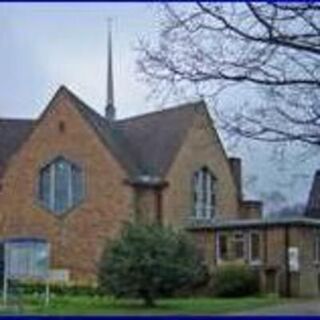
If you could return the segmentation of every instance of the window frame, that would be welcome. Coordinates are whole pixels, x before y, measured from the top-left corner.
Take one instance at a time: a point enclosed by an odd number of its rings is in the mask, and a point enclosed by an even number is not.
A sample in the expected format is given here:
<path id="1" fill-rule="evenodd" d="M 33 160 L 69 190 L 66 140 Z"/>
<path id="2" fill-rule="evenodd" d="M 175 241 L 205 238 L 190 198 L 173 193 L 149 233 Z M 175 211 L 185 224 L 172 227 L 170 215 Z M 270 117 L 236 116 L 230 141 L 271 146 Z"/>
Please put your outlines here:
<path id="1" fill-rule="evenodd" d="M 245 260 L 246 258 L 246 240 L 245 233 L 242 231 L 234 231 L 232 235 L 232 251 L 234 260 Z M 242 245 L 242 256 L 240 257 L 237 256 L 236 251 L 237 253 L 236 247 L 240 242 Z M 241 236 L 241 238 L 240 240 L 236 238 L 240 236 Z"/>
<path id="2" fill-rule="evenodd" d="M 320 264 L 320 230 L 315 230 L 317 231 L 314 231 L 313 251 L 313 259 L 314 263 L 319 264 Z"/>
<path id="3" fill-rule="evenodd" d="M 254 265 L 259 265 L 262 263 L 261 250 L 261 232 L 257 231 L 250 231 L 248 235 L 248 258 L 249 264 Z M 258 236 L 259 242 L 258 251 L 259 249 L 259 254 L 258 258 L 253 258 L 252 253 L 252 247 L 253 249 L 252 242 L 252 236 Z"/>
<path id="4" fill-rule="evenodd" d="M 224 232 L 217 232 L 216 235 L 216 244 L 215 248 L 216 254 L 216 260 L 218 264 L 224 261 L 228 261 L 229 259 L 229 253 L 228 238 L 228 233 Z M 225 242 L 226 252 L 223 256 L 221 253 L 221 246 L 220 248 L 221 242 L 221 237 L 225 237 Z"/>
<path id="5" fill-rule="evenodd" d="M 86 197 L 86 181 L 85 172 L 83 164 L 77 161 L 72 160 L 67 157 L 63 155 L 59 154 L 50 159 L 45 162 L 38 168 L 37 173 L 37 181 L 35 193 L 36 193 L 36 201 L 44 210 L 48 211 L 56 217 L 60 217 L 65 215 L 71 211 L 76 207 L 80 206 L 84 201 Z M 62 159 L 70 165 L 68 167 L 71 175 L 69 176 L 68 183 L 69 184 L 68 188 L 72 188 L 72 172 L 71 167 L 76 167 L 79 171 L 80 169 L 82 189 L 82 194 L 79 200 L 72 204 L 73 196 L 73 192 L 70 193 L 68 201 L 69 203 L 68 207 L 64 210 L 60 211 L 56 211 L 54 207 L 55 201 L 55 167 L 54 163 Z M 49 192 L 50 202 L 49 206 L 41 200 L 40 196 L 41 192 L 41 173 L 45 168 L 50 168 L 49 180 L 50 186 Z"/>
<path id="6" fill-rule="evenodd" d="M 52 197 L 52 202 L 50 206 L 52 211 L 53 211 L 57 214 L 62 214 L 65 210 L 58 209 L 61 205 L 58 200 L 61 192 L 60 187 L 61 189 L 61 179 L 66 179 L 66 186 L 62 186 L 63 189 L 65 189 L 67 196 L 66 195 L 65 207 L 68 208 L 72 207 L 74 205 L 72 202 L 72 191 L 69 184 L 72 184 L 71 168 L 75 165 L 62 157 L 58 158 L 50 164 L 52 166 L 50 172 L 51 170 L 51 178 L 53 182 L 52 189 L 53 196 Z M 60 168 L 59 167 L 60 162 L 67 166 L 62 170 L 65 170 L 64 174 L 67 176 L 60 176 L 60 181 L 56 179 L 58 177 Z M 60 201 L 61 203 L 61 198 Z"/>
<path id="7" fill-rule="evenodd" d="M 214 219 L 216 215 L 217 201 L 217 191 L 216 193 L 217 185 L 217 178 L 207 166 L 204 166 L 199 169 L 195 170 L 192 175 L 191 189 L 192 195 L 192 208 L 191 215 L 193 219 L 198 220 L 210 220 Z M 206 186 L 204 191 L 203 184 L 204 180 L 206 185 Z M 211 200 L 214 199 L 214 201 Z M 205 212 L 205 214 L 202 213 Z"/>
<path id="8" fill-rule="evenodd" d="M 44 279 L 48 277 L 50 258 L 50 244 L 45 238 L 21 237 L 17 238 L 8 238 L 4 240 L 4 261 L 5 265 L 4 272 L 6 279 L 39 279 Z"/>

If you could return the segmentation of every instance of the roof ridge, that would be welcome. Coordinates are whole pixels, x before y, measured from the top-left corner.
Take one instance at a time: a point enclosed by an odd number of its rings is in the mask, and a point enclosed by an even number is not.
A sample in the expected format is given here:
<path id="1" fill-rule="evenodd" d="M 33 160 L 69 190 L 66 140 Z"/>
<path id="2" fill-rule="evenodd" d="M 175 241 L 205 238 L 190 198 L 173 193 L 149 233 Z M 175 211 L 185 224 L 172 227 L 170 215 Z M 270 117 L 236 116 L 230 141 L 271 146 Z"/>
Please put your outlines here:
<path id="1" fill-rule="evenodd" d="M 114 122 L 118 123 L 125 122 L 127 121 L 139 119 L 145 117 L 156 115 L 169 112 L 176 111 L 184 109 L 189 108 L 200 106 L 205 104 L 204 100 L 200 99 L 202 100 L 198 100 L 191 102 L 187 102 L 172 106 L 168 107 L 166 107 L 160 110 L 152 111 L 121 119 L 120 119 Z"/>
<path id="2" fill-rule="evenodd" d="M 172 111 L 177 111 L 177 109 L 182 109 L 200 106 L 205 105 L 205 101 L 203 99 L 200 99 L 189 102 L 186 102 L 171 106 L 166 107 L 160 110 L 152 111 L 141 114 L 136 115 L 114 121 L 116 123 L 115 124 L 131 120 L 135 120 L 144 117 L 149 116 L 156 115 L 160 113 L 164 113 Z M 65 85 L 61 85 L 58 91 L 63 89 L 66 93 L 70 95 L 80 103 L 81 105 L 89 110 L 97 116 L 99 116 L 105 123 L 111 127 L 108 121 L 101 114 L 91 107 L 86 103 L 76 94 L 67 87 Z"/>
<path id="3" fill-rule="evenodd" d="M 34 122 L 36 121 L 36 119 L 28 118 L 4 118 L 0 117 L 0 121 L 22 121 L 27 122 L 25 121 Z"/>
<path id="4" fill-rule="evenodd" d="M 198 111 L 206 107 L 204 100 L 199 100 L 180 104 L 160 110 L 149 112 L 117 121 L 110 121 L 97 111 L 91 107 L 76 94 L 64 85 L 61 85 L 56 92 L 39 118 L 35 119 L 12 118 L 4 119 L 0 119 L 1 128 L 11 127 L 15 132 L 15 128 L 23 127 L 24 132 L 20 133 L 28 137 L 32 132 L 35 127 L 45 115 L 48 109 L 52 107 L 62 99 L 67 99 L 88 123 L 92 128 L 105 146 L 111 151 L 113 155 L 132 178 L 138 174 L 148 174 L 155 173 L 160 175 L 164 175 L 179 147 L 191 120 Z M 158 135 L 151 135 L 152 127 L 160 132 Z M 4 157 L 8 159 L 8 151 Z M 164 117 L 166 125 L 163 127 Z M 28 127 L 31 131 L 27 132 Z"/>
<path id="5" fill-rule="evenodd" d="M 63 85 L 59 88 L 58 92 L 60 90 L 66 91 L 65 92 L 73 98 L 78 103 L 83 107 L 87 109 L 94 114 L 107 122 L 105 118 L 98 112 L 90 106 L 76 94 L 64 85 Z"/>
<path id="6" fill-rule="evenodd" d="M 111 150 L 118 159 L 120 163 L 122 163 L 126 170 L 131 174 L 137 170 L 137 164 L 133 158 L 129 155 L 127 150 L 129 146 L 123 144 L 125 143 L 124 139 L 125 139 L 116 127 L 104 117 L 88 105 L 81 99 L 75 94 L 65 86 L 61 86 L 59 90 L 63 92 L 72 99 L 75 106 L 82 115 L 90 124 L 102 140 Z M 128 160 L 129 156 L 131 158 Z"/>

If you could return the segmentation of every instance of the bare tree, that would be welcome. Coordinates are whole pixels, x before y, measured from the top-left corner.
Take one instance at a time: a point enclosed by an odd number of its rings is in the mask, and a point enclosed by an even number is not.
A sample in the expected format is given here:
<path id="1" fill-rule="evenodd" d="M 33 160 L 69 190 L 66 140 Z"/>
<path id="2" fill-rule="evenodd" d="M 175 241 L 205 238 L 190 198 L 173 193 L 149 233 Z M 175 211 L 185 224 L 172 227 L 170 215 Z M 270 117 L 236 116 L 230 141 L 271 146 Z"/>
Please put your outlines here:
<path id="1" fill-rule="evenodd" d="M 316 3 L 235 3 L 198 3 L 174 5 L 164 4 L 161 28 L 157 40 L 141 41 L 139 47 L 140 52 L 138 62 L 139 67 L 146 80 L 161 94 L 166 93 L 165 88 L 181 90 L 191 90 L 208 99 L 213 98 L 215 103 L 222 92 L 230 92 L 236 101 L 242 92 L 254 89 L 257 93 L 247 103 L 232 109 L 222 105 L 217 111 L 221 118 L 225 129 L 244 137 L 271 142 L 301 142 L 306 146 L 320 146 L 320 5 Z"/>

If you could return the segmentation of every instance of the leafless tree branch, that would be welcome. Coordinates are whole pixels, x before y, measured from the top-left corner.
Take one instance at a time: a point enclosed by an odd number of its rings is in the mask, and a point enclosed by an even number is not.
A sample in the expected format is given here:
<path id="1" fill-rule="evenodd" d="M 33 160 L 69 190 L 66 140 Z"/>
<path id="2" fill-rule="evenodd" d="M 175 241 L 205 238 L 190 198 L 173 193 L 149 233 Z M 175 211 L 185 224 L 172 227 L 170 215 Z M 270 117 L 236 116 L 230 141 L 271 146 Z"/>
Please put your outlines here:
<path id="1" fill-rule="evenodd" d="M 236 86 L 253 89 L 258 93 L 261 104 L 254 99 L 240 112 L 235 107 L 233 111 L 227 106 L 219 107 L 225 110 L 223 120 L 223 127 L 232 133 L 252 139 L 274 142 L 300 142 L 306 145 L 320 146 L 320 5 L 315 3 L 297 3 L 293 4 L 271 3 L 212 3 L 198 2 L 187 6 L 163 4 L 163 25 L 158 38 L 148 43 L 144 41 L 140 42 L 138 65 L 146 81 L 156 88 L 171 86 L 192 90 L 207 98 L 217 97 Z"/>

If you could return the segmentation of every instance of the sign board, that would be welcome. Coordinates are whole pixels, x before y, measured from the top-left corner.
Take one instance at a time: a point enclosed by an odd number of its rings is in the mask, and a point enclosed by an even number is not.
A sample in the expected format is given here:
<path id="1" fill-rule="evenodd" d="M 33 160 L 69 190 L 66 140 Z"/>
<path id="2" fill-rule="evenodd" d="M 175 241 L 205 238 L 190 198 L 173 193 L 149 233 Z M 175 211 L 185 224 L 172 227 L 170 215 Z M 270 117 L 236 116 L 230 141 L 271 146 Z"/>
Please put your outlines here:
<path id="1" fill-rule="evenodd" d="M 21 280 L 32 279 L 44 280 L 48 278 L 49 256 L 49 247 L 47 242 L 41 241 L 26 240 L 24 241 L 10 241 L 6 242 L 4 247 L 5 253 L 5 275 L 7 279 L 17 279 Z"/>
<path id="2" fill-rule="evenodd" d="M 10 280 L 39 280 L 45 282 L 46 286 L 45 291 L 45 303 L 48 304 L 49 300 L 49 245 L 47 241 L 43 239 L 28 237 L 30 238 L 14 238 L 3 240 L 4 256 L 3 289 L 3 302 L 6 306 L 8 295 L 8 288 L 10 284 Z"/>
<path id="3" fill-rule="evenodd" d="M 68 269 L 51 269 L 50 272 L 50 282 L 58 282 L 65 283 L 69 282 L 70 278 L 70 273 Z"/>
<path id="4" fill-rule="evenodd" d="M 289 247 L 288 251 L 289 261 L 289 269 L 291 272 L 295 272 L 299 271 L 300 267 L 299 262 L 299 248 L 297 247 Z"/>

